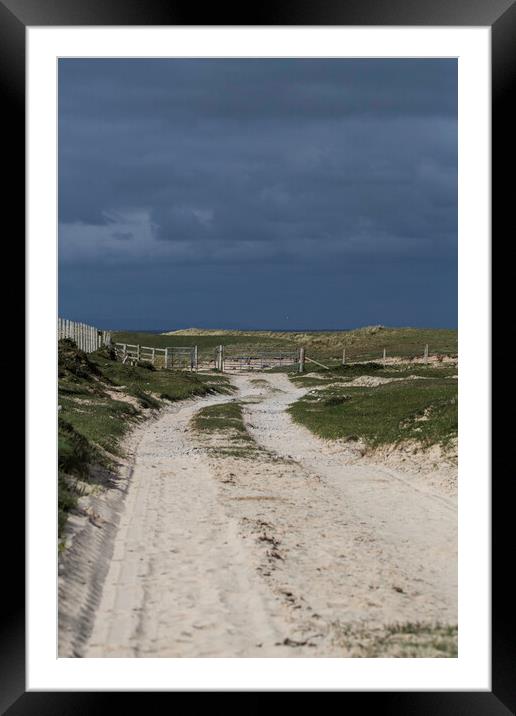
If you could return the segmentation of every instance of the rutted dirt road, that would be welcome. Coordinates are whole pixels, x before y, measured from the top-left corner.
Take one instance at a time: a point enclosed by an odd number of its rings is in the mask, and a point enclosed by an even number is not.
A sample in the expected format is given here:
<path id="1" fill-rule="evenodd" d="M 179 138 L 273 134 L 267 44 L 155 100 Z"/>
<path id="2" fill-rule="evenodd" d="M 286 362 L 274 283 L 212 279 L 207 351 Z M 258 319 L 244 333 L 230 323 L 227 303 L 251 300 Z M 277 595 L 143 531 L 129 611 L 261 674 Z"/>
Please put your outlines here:
<path id="1" fill-rule="evenodd" d="M 425 489 L 420 482 L 382 467 L 351 463 L 342 448 L 322 441 L 292 422 L 285 409 L 305 391 L 292 385 L 285 374 L 241 374 L 232 378 L 242 402 L 249 432 L 262 449 L 250 457 L 217 453 L 217 448 L 231 448 L 231 437 L 215 444 L 192 431 L 189 420 L 203 406 L 229 400 L 226 395 L 184 402 L 145 427 L 135 451 L 133 471 L 114 544 L 114 550 L 87 642 L 78 654 L 89 657 L 338 656 L 368 655 L 357 651 L 355 635 L 397 623 L 457 624 L 456 502 L 452 497 Z"/>

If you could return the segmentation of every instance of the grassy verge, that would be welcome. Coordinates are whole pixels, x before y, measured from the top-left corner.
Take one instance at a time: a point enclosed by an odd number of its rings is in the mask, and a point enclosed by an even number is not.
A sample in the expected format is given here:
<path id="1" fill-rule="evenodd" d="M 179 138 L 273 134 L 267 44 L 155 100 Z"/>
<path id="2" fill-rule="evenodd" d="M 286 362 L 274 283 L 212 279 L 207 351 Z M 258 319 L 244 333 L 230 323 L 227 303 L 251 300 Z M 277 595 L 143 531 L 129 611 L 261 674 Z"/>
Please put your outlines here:
<path id="1" fill-rule="evenodd" d="M 236 401 L 204 407 L 192 418 L 192 428 L 206 439 L 208 452 L 216 456 L 223 457 L 230 456 L 234 457 L 251 458 L 265 453 L 256 443 L 247 430 L 244 422 L 242 410 L 242 403 Z"/>
<path id="2" fill-rule="evenodd" d="M 352 652 L 354 657 L 373 658 L 456 658 L 458 654 L 458 630 L 456 625 L 450 625 L 415 623 L 389 625 L 383 628 L 371 629 L 362 629 L 347 625 L 334 624 L 334 638 L 336 642 Z"/>
<path id="3" fill-rule="evenodd" d="M 414 376 L 424 378 L 450 378 L 457 375 L 457 365 L 446 363 L 431 365 L 421 365 L 404 363 L 384 366 L 377 362 L 367 362 L 354 364 L 336 365 L 331 366 L 326 370 L 315 365 L 307 365 L 305 372 L 301 374 L 290 369 L 289 377 L 297 387 L 305 386 L 310 387 L 338 381 L 346 382 L 361 376 L 375 376 L 389 378 L 400 378 Z"/>
<path id="4" fill-rule="evenodd" d="M 369 366 L 345 366 L 324 376 L 312 378 L 292 378 L 296 384 L 313 386 L 312 390 L 289 408 L 292 417 L 321 437 L 331 439 L 363 440 L 372 447 L 414 439 L 426 447 L 436 444 L 446 445 L 457 436 L 458 415 L 457 392 L 457 380 L 451 377 L 449 369 L 434 368 L 388 369 L 373 364 Z M 386 378 L 396 378 L 396 381 L 381 384 L 374 387 L 346 385 L 347 381 L 362 376 L 374 376 Z M 410 379 L 410 376 L 420 376 L 419 380 Z"/>
<path id="5" fill-rule="evenodd" d="M 204 376 L 183 372 L 154 370 L 151 366 L 128 366 L 114 360 L 114 354 L 107 348 L 88 355 L 79 350 L 73 341 L 65 339 L 58 343 L 58 392 L 59 410 L 58 425 L 59 487 L 58 491 L 59 509 L 59 535 L 63 531 L 69 511 L 75 507 L 84 486 L 95 482 L 91 467 L 97 464 L 111 471 L 117 455 L 121 454 L 120 440 L 129 429 L 145 418 L 151 409 L 159 409 L 169 402 L 210 393 L 229 391 L 227 378 L 217 375 Z"/>

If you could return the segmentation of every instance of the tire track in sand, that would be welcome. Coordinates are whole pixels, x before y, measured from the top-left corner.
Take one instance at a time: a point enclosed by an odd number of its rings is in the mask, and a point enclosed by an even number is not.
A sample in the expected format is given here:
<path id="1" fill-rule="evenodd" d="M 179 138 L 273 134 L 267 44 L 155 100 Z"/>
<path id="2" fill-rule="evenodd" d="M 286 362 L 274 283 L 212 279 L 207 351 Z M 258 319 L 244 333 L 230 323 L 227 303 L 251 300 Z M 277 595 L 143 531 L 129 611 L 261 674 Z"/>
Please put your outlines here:
<path id="1" fill-rule="evenodd" d="M 251 436 L 269 452 L 254 460 L 214 456 L 188 426 L 193 415 L 204 406 L 229 400 L 218 396 L 176 406 L 148 427 L 137 446 L 132 479 L 114 545 L 114 552 L 85 656 L 139 657 L 354 656 L 352 636 L 343 642 L 335 637 L 339 626 L 376 628 L 398 622 L 456 622 L 456 515 L 452 500 L 413 489 L 406 476 L 399 480 L 377 467 L 348 464 L 346 457 L 292 422 L 285 408 L 302 394 L 283 374 L 260 374 L 261 388 L 251 382 L 257 375 L 237 375 L 233 379 L 245 404 L 245 416 Z"/>

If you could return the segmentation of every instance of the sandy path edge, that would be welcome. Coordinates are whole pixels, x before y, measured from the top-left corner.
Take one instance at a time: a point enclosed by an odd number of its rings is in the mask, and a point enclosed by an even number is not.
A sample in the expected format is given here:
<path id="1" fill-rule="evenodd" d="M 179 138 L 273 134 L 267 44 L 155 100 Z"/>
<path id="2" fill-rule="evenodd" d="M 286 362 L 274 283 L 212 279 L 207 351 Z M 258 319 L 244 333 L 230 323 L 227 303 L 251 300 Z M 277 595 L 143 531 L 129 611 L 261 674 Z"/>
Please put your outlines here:
<path id="1" fill-rule="evenodd" d="M 350 635 L 335 639 L 340 624 L 375 629 L 394 622 L 443 621 L 456 624 L 456 508 L 452 499 L 423 490 L 397 473 L 388 477 L 380 466 L 350 464 L 339 447 L 326 444 L 292 421 L 285 408 L 305 391 L 296 389 L 283 374 L 232 376 L 239 396 L 220 395 L 177 403 L 128 435 L 130 454 L 116 489 L 98 496 L 95 510 L 106 520 L 97 528 L 85 518 L 68 555 L 69 579 L 63 578 L 64 599 L 61 605 L 59 656 L 114 657 L 356 656 Z M 250 460 L 232 455 L 212 456 L 202 438 L 191 429 L 191 418 L 202 406 L 240 398 L 250 433 L 267 452 Z M 232 447 L 226 435 L 220 447 Z"/>
<path id="2" fill-rule="evenodd" d="M 121 442 L 123 457 L 118 460 L 116 472 L 103 471 L 103 483 L 92 493 L 79 498 L 77 509 L 70 513 L 63 536 L 67 548 L 58 555 L 58 657 L 82 657 L 93 628 L 105 581 L 112 561 L 114 546 L 133 473 L 136 455 L 141 441 L 150 428 L 163 414 L 178 412 L 183 405 L 197 404 L 204 405 L 222 400 L 219 395 L 180 401 L 160 411 L 150 411 L 143 422 L 131 429 Z"/>

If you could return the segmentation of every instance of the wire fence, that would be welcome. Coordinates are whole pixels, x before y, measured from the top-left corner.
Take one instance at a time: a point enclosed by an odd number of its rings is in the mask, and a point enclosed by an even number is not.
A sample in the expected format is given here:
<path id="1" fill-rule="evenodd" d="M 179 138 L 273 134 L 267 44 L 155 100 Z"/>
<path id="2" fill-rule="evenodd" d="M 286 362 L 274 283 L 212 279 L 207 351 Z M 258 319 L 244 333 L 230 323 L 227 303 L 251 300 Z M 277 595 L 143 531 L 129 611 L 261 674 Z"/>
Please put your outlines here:
<path id="1" fill-rule="evenodd" d="M 399 362 L 420 362 L 427 363 L 456 361 L 457 357 L 456 351 L 451 351 L 449 346 L 442 346 L 427 344 L 414 343 L 397 346 L 380 347 L 367 350 L 358 350 L 351 347 L 342 348 L 340 355 L 334 357 L 334 360 L 345 363 L 384 362 L 385 364 Z"/>

